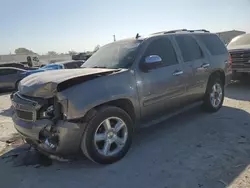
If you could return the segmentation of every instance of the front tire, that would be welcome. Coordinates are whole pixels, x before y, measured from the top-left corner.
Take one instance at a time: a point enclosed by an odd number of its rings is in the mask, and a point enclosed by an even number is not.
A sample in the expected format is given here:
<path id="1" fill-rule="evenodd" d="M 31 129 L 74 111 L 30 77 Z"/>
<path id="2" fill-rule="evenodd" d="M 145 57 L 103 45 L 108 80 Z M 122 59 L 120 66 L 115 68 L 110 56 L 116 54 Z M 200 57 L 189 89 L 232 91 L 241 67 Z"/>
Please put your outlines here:
<path id="1" fill-rule="evenodd" d="M 98 109 L 94 116 L 89 119 L 82 137 L 81 148 L 82 152 L 91 160 L 97 163 L 102 164 L 110 164 L 115 162 L 121 159 L 125 156 L 128 151 L 130 147 L 132 142 L 133 128 L 133 122 L 130 117 L 125 111 L 120 108 L 112 106 L 105 106 Z"/>
<path id="2" fill-rule="evenodd" d="M 204 98 L 204 101 L 203 106 L 206 111 L 211 112 L 216 112 L 222 107 L 224 99 L 224 85 L 223 85 L 221 80 L 219 76 L 214 76 L 209 79 L 206 91 Z"/>

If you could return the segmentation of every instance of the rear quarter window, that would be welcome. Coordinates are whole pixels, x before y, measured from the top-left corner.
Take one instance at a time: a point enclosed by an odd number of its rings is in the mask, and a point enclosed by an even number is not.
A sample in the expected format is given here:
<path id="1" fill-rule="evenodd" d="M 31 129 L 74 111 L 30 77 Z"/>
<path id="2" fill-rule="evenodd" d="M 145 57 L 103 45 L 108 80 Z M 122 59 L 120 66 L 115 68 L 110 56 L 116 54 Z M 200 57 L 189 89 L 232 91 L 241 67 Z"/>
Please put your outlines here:
<path id="1" fill-rule="evenodd" d="M 200 41 L 204 43 L 205 46 L 212 55 L 219 55 L 228 53 L 225 45 L 220 39 L 217 35 L 199 35 L 197 36 L 196 36 Z"/>

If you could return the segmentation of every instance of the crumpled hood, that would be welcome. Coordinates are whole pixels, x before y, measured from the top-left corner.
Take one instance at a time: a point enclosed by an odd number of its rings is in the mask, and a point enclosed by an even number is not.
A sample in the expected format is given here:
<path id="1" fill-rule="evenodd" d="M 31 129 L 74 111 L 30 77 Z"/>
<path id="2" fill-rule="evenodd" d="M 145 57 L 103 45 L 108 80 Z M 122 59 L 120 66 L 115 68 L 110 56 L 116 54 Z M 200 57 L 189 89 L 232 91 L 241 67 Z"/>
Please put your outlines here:
<path id="1" fill-rule="evenodd" d="M 22 80 L 21 81 L 18 88 L 19 92 L 24 95 L 36 97 L 49 98 L 53 97 L 57 91 L 57 88 L 58 84 L 65 82 L 65 81 L 77 78 L 86 78 L 87 76 L 91 76 L 111 73 L 117 71 L 117 69 L 111 69 L 89 68 L 82 68 L 80 69 L 68 69 L 49 71 L 42 72 L 30 75 Z"/>

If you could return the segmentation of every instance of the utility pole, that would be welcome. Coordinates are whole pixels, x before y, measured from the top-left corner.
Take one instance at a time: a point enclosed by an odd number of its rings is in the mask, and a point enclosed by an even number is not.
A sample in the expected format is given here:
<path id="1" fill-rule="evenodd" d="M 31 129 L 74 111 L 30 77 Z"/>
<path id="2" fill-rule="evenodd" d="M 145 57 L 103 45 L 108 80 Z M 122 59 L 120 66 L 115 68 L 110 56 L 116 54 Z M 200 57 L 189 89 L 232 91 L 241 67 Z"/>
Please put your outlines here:
<path id="1" fill-rule="evenodd" d="M 114 43 L 116 40 L 116 38 L 114 34 L 113 37 Z"/>

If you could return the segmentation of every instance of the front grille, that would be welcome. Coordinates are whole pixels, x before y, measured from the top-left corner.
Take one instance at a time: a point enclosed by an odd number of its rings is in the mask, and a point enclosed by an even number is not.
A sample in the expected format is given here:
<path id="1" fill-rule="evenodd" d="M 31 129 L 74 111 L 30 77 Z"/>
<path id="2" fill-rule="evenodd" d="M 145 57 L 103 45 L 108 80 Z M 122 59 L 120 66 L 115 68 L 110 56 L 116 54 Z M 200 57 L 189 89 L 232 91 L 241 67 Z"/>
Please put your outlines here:
<path id="1" fill-rule="evenodd" d="M 36 119 L 37 112 L 41 107 L 41 105 L 36 101 L 25 98 L 27 97 L 21 96 L 18 92 L 14 94 L 11 100 L 12 100 L 12 104 L 17 117 L 23 120 L 30 121 L 35 121 Z"/>
<path id="2" fill-rule="evenodd" d="M 33 121 L 35 117 L 35 113 L 34 112 L 24 111 L 16 109 L 15 112 L 16 112 L 16 116 L 21 119 L 28 121 Z"/>
<path id="3" fill-rule="evenodd" d="M 243 63 L 250 64 L 250 50 L 246 50 L 248 51 L 240 51 L 234 52 L 230 52 L 230 54 L 232 58 L 232 62 L 233 64 L 235 63 L 239 64 L 237 63 Z"/>

